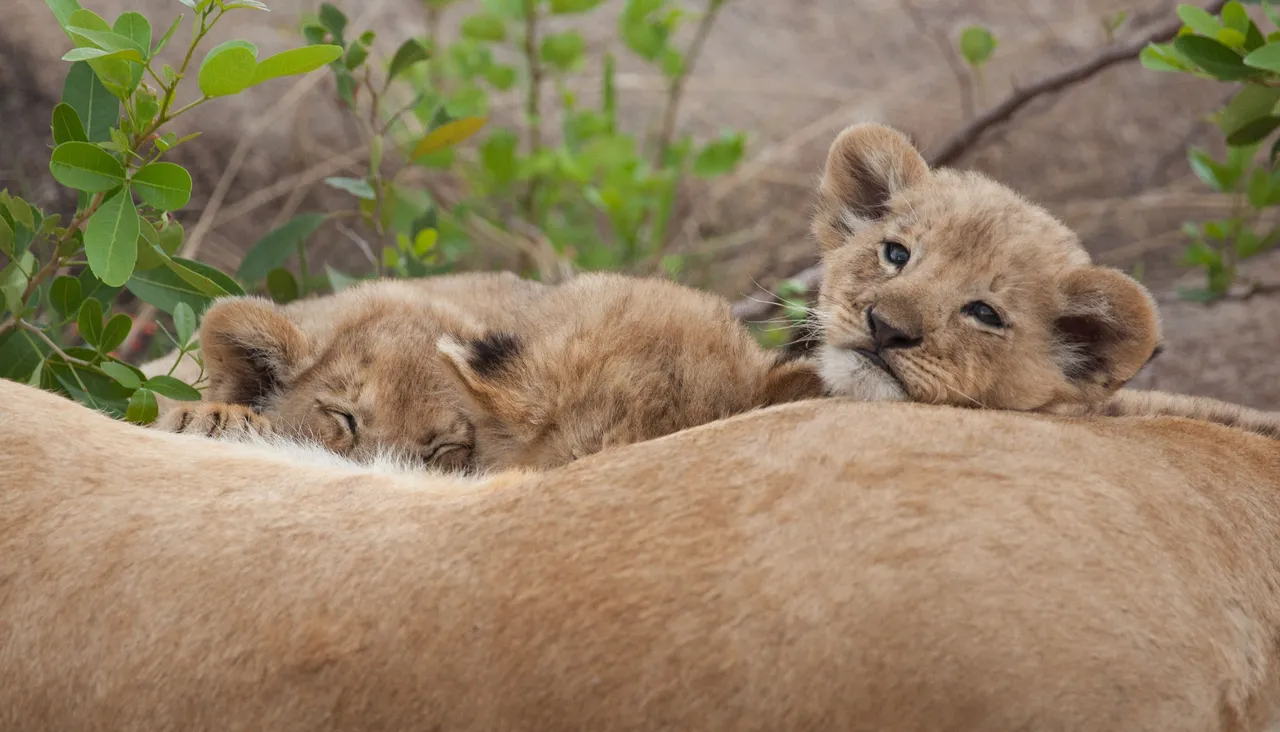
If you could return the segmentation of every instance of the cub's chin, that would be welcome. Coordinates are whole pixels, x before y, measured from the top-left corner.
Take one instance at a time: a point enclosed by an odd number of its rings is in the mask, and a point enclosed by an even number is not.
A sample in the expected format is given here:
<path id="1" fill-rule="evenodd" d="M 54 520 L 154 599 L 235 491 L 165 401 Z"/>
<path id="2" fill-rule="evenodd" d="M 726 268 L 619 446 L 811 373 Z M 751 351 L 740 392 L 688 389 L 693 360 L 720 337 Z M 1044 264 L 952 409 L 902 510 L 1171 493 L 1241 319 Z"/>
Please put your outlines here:
<path id="1" fill-rule="evenodd" d="M 825 387 L 832 395 L 846 397 L 861 401 L 908 401 L 908 396 L 899 381 L 868 357 L 852 350 L 823 345 L 820 349 L 817 357 L 820 367 L 820 375 Z"/>

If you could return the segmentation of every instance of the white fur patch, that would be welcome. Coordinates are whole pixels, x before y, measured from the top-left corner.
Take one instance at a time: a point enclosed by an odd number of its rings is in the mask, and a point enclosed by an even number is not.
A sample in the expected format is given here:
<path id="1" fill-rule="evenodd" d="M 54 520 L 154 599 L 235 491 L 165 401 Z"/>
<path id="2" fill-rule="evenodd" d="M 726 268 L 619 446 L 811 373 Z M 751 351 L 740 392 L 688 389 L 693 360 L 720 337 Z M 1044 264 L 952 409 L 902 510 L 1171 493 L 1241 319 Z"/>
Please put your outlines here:
<path id="1" fill-rule="evenodd" d="M 907 395 L 900 384 L 882 369 L 854 351 L 824 345 L 819 349 L 818 360 L 820 367 L 820 376 L 827 389 L 835 395 L 851 398 L 860 401 L 908 401 Z"/>
<path id="2" fill-rule="evenodd" d="M 221 442 L 233 443 L 258 450 L 263 454 L 303 466 L 397 475 L 424 472 L 421 465 L 391 451 L 381 451 L 370 460 L 356 460 L 332 452 L 319 443 L 305 439 L 274 434 L 266 436 L 254 433 L 249 435 L 238 434 L 213 438 Z"/>

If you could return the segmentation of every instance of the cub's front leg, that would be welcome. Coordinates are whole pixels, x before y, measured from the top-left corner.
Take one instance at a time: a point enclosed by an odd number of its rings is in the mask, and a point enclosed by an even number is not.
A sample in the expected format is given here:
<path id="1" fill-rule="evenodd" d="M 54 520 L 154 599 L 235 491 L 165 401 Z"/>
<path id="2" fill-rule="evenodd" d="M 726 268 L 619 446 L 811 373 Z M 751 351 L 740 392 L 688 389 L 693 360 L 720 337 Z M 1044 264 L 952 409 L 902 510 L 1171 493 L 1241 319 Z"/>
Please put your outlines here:
<path id="1" fill-rule="evenodd" d="M 275 431 L 270 419 L 242 405 L 219 402 L 193 402 L 178 405 L 154 422 L 153 427 L 164 431 L 231 440 L 271 436 Z"/>
<path id="2" fill-rule="evenodd" d="M 1051 411 L 1078 416 L 1175 416 L 1220 424 L 1252 432 L 1275 439 L 1280 439 L 1280 412 L 1268 412 L 1210 398 L 1132 389 L 1122 389 L 1106 400 L 1097 404 L 1060 407 Z"/>

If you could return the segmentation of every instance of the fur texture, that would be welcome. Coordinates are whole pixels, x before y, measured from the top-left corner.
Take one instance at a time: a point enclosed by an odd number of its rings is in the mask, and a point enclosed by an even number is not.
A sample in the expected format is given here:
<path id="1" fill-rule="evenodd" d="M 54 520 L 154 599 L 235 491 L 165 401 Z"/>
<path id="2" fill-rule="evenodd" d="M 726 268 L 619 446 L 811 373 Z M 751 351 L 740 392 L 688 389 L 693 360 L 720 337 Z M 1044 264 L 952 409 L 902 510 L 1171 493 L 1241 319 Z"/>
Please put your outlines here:
<path id="1" fill-rule="evenodd" d="M 1075 234 L 1043 209 L 978 173 L 930 169 L 904 135 L 876 123 L 848 127 L 833 143 L 819 189 L 813 231 L 821 246 L 825 269 L 816 316 L 824 335 L 818 358 L 826 385 L 835 394 L 870 400 L 907 400 L 935 404 L 1017 410 L 1052 410 L 1111 415 L 1171 414 L 1206 419 L 1271 435 L 1280 434 L 1280 416 L 1211 400 L 1117 391 L 1156 354 L 1161 338 L 1157 307 L 1146 289 L 1119 270 L 1093 265 Z"/>
<path id="2" fill-rule="evenodd" d="M 247 432 L 280 435 L 319 443 L 337 454 L 363 460 L 392 450 L 424 466 L 458 469 L 468 466 L 475 441 L 471 424 L 464 418 L 454 389 L 436 354 L 436 341 L 447 332 L 463 338 L 480 336 L 488 327 L 509 327 L 518 312 L 547 288 L 507 273 L 458 275 L 417 280 L 369 282 L 331 296 L 279 306 L 257 297 L 228 298 L 214 304 L 202 320 L 200 341 L 208 382 L 202 403 L 168 404 L 156 426 L 162 430 L 237 439 Z M 147 373 L 167 371 L 172 355 L 142 368 Z M 192 360 L 180 366 L 190 380 L 198 375 L 198 366 Z"/>
<path id="3" fill-rule="evenodd" d="M 482 468 L 551 468 L 610 447 L 647 440 L 758 408 L 822 395 L 822 385 L 815 366 L 807 362 L 780 362 L 776 355 L 761 348 L 742 325 L 732 318 L 728 303 L 719 297 L 663 280 L 630 278 L 612 274 L 584 274 L 551 290 L 529 308 L 513 333 L 493 332 L 469 342 L 447 336 L 438 345 L 456 378 L 466 415 L 476 429 L 476 464 Z"/>
<path id="4" fill-rule="evenodd" d="M 1089 420 L 988 411 L 821 400 L 769 409 L 601 454 L 542 475 L 508 474 L 477 480 L 308 463 L 306 457 L 136 428 L 25 386 L 0 380 L 0 728 L 7 732 L 266 731 L 397 732 L 404 730 L 833 730 L 893 732 L 1079 731 L 1196 732 L 1273 729 L 1280 695 L 1280 444 L 1238 431 L 1179 419 Z"/>

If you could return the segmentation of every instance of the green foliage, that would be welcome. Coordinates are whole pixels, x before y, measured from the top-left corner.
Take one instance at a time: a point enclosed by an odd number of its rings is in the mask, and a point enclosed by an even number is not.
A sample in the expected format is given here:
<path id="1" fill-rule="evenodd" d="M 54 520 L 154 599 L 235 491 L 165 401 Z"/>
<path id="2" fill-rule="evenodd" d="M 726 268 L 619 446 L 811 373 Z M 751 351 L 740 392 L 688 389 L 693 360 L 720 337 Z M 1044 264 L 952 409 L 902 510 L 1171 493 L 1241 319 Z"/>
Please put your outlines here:
<path id="1" fill-rule="evenodd" d="M 70 62 L 61 100 L 52 113 L 50 171 L 57 182 L 79 193 L 79 204 L 68 223 L 7 192 L 0 192 L 0 250 L 7 261 L 0 271 L 0 375 L 61 392 L 92 407 L 145 425 L 156 416 L 156 394 L 176 399 L 199 399 L 198 390 L 168 375 L 149 379 L 114 357 L 135 326 L 130 316 L 111 310 L 123 290 L 173 316 L 177 347 L 190 352 L 198 314 L 214 297 L 244 293 L 239 283 L 209 265 L 174 256 L 183 241 L 183 229 L 170 215 L 190 202 L 193 180 L 185 168 L 161 158 L 183 141 L 164 131 L 165 125 L 216 96 L 231 94 L 273 78 L 309 72 L 333 61 L 342 49 L 324 45 L 303 46 L 258 62 L 254 46 L 233 40 L 210 50 L 199 70 L 201 97 L 179 106 L 176 90 L 203 39 L 228 11 L 267 8 L 255 0 L 182 0 L 194 12 L 185 62 L 177 69 L 152 63 L 157 53 L 169 43 L 184 20 L 180 18 L 156 41 L 150 21 L 138 12 L 125 12 L 111 23 L 72 0 L 45 0 L 73 47 L 62 58 Z"/>
<path id="2" fill-rule="evenodd" d="M 155 28 L 142 13 L 125 12 L 111 22 L 72 0 L 45 0 L 68 40 L 66 82 L 50 122 L 50 172 L 58 183 L 78 193 L 78 204 L 67 222 L 3 191 L 0 196 L 0 375 L 59 392 L 94 408 L 143 425 L 155 419 L 158 397 L 198 400 L 203 375 L 190 385 L 168 375 L 149 378 L 116 356 L 138 324 L 120 310 L 122 296 L 153 306 L 167 318 L 152 324 L 181 355 L 199 362 L 198 317 L 215 298 L 257 291 L 284 303 L 323 290 L 339 291 L 369 276 L 419 277 L 449 271 L 473 246 L 496 245 L 521 254 L 532 275 L 554 275 L 569 268 L 622 268 L 679 275 L 686 256 L 670 253 L 669 226 L 678 192 L 692 177 L 710 179 L 733 172 L 745 152 L 744 134 L 730 130 L 702 142 L 676 132 L 675 122 L 688 74 L 725 0 L 709 0 L 700 8 L 683 7 L 677 0 L 627 0 L 616 31 L 620 47 L 651 65 L 665 80 L 668 104 L 651 130 L 626 130 L 619 120 L 613 51 L 606 54 L 597 81 L 599 101 L 585 106 L 568 90 L 589 65 L 584 35 L 564 24 L 602 7 L 602 0 L 484 0 L 442 43 L 441 12 L 455 0 L 424 0 L 430 22 L 427 37 L 404 39 L 387 61 L 373 57 L 374 33 L 354 31 L 340 8 L 325 2 L 301 30 L 308 44 L 264 58 L 253 44 L 236 38 L 204 49 L 206 38 L 226 13 L 268 9 L 258 0 L 178 0 L 191 11 L 166 28 Z M 218 97 L 231 96 L 273 79 L 324 68 L 334 76 L 336 95 L 364 129 L 369 150 L 365 174 L 330 178 L 326 184 L 351 196 L 349 210 L 297 214 L 250 248 L 234 276 L 181 255 L 185 232 L 177 218 L 193 197 L 193 177 L 167 156 L 186 141 L 166 129 L 173 120 Z M 326 226 L 336 227 L 368 254 L 370 271 L 347 274 L 327 265 L 313 276 L 308 264 L 308 243 Z M 524 118 L 512 127 L 487 124 L 492 97 L 505 92 L 524 99 Z M 177 69 L 156 60 L 184 24 L 191 30 Z M 456 200 L 437 201 L 426 182 L 449 176 Z M 199 96 L 179 101 L 179 81 L 194 76 Z M 674 39 L 688 25 L 688 46 Z"/>
<path id="3" fill-rule="evenodd" d="M 596 11 L 602 0 L 488 0 L 458 20 L 456 40 L 445 45 L 441 11 L 453 0 L 427 0 L 428 35 L 403 41 L 379 75 L 376 63 L 350 51 L 360 42 L 346 39 L 348 20 L 339 8 L 326 2 L 301 31 L 311 43 L 331 43 L 346 49 L 343 61 L 331 64 L 338 95 L 365 127 L 371 153 L 367 176 L 325 181 L 354 197 L 352 211 L 330 213 L 326 220 L 357 219 L 376 234 L 370 249 L 374 275 L 419 276 L 448 270 L 469 248 L 486 246 L 518 254 L 531 275 L 552 275 L 565 268 L 665 271 L 671 239 L 668 229 L 677 195 L 690 176 L 710 179 L 733 172 L 745 152 L 745 136 L 733 130 L 701 143 L 675 133 L 676 111 L 701 41 L 682 47 L 674 41 L 680 27 L 696 22 L 694 37 L 705 39 L 724 0 L 712 0 L 697 10 L 670 0 L 629 0 L 621 11 L 617 37 L 625 48 L 656 68 L 668 84 L 668 105 L 654 130 L 624 130 L 618 120 L 613 54 L 606 54 L 598 81 L 599 103 L 586 107 L 568 90 L 588 66 L 584 35 L 561 22 L 553 33 L 544 26 L 553 15 L 565 19 Z M 493 95 L 515 93 L 525 102 L 521 125 L 496 127 L 487 123 Z M 443 207 L 422 183 L 424 176 L 446 176 L 460 184 L 461 196 Z M 284 247 L 272 233 L 256 246 L 274 250 L 270 266 L 241 274 L 252 282 L 285 263 Z M 304 292 L 312 278 L 302 270 L 297 279 Z M 546 118 L 560 119 L 559 129 L 549 129 Z M 331 271 L 322 284 L 338 287 Z M 478 141 L 464 149 L 454 147 L 474 137 Z M 343 284 L 352 276 L 337 272 Z"/>
<path id="4" fill-rule="evenodd" d="M 1144 66 L 1151 70 L 1189 74 L 1235 85 L 1236 92 L 1214 118 L 1227 146 L 1227 155 L 1221 160 L 1198 148 L 1188 150 L 1188 161 L 1195 175 L 1212 190 L 1231 196 L 1235 204 L 1229 217 L 1184 225 L 1183 230 L 1191 242 L 1184 255 L 1185 264 L 1205 272 L 1205 287 L 1183 292 L 1187 298 L 1209 302 L 1226 295 L 1237 279 L 1240 262 L 1274 246 L 1280 238 L 1280 230 L 1265 223 L 1263 213 L 1280 203 L 1280 170 L 1274 165 L 1280 152 L 1280 140 L 1274 134 L 1280 127 L 1280 33 L 1274 28 L 1265 34 L 1247 13 L 1243 3 L 1228 1 L 1217 16 L 1193 5 L 1179 5 L 1176 11 L 1184 26 L 1170 43 L 1148 45 L 1139 57 Z M 1280 15 L 1272 3 L 1264 0 L 1261 4 L 1273 27 L 1280 22 Z"/>
<path id="5" fill-rule="evenodd" d="M 959 42 L 959 47 L 962 55 L 971 67 L 980 67 L 990 59 L 997 46 L 997 41 L 991 32 L 986 28 L 979 26 L 969 26 L 962 31 Z"/>

